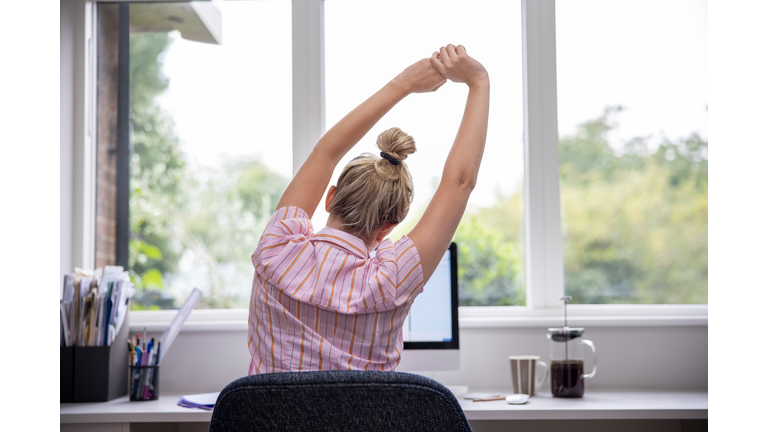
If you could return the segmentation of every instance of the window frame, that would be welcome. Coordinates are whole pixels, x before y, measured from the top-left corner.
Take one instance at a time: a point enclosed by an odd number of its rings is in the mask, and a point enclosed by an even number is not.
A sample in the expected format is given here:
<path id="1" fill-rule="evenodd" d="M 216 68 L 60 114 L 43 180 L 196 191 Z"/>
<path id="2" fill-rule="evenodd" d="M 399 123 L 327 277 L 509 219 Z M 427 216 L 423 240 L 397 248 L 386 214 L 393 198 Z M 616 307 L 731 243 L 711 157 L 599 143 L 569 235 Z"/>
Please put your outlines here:
<path id="1" fill-rule="evenodd" d="M 555 0 L 521 0 L 522 14 L 524 113 L 526 296 L 526 306 L 459 307 L 460 328 L 541 327 L 561 325 L 562 309 L 560 299 L 564 294 L 558 151 L 556 46 L 555 41 Z M 73 265 L 93 268 L 95 261 L 96 168 L 95 164 L 96 68 L 97 3 L 113 3 L 119 0 L 76 0 L 78 15 L 75 54 L 75 121 Z M 293 173 L 297 171 L 325 130 L 324 0 L 292 0 L 293 140 Z M 571 324 L 589 326 L 708 326 L 708 304 L 698 305 L 569 305 Z M 185 331 L 242 331 L 248 315 L 247 309 L 194 310 L 185 326 Z M 163 331 L 177 311 L 131 311 L 131 330 L 146 328 L 151 331 Z"/>

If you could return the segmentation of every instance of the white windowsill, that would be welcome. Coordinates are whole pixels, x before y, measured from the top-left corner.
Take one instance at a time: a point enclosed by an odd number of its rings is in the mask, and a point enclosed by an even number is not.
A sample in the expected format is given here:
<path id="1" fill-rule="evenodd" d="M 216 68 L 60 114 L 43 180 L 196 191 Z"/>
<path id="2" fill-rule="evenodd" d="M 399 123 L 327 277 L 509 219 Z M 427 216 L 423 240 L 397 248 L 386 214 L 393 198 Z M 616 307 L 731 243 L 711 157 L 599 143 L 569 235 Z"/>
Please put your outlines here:
<path id="1" fill-rule="evenodd" d="M 667 327 L 690 326 L 708 326 L 708 305 L 635 305 L 587 306 L 573 305 L 568 307 L 569 323 L 570 327 Z M 528 328 L 557 327 L 563 325 L 562 309 L 529 309 L 525 307 L 459 307 L 459 328 Z M 247 327 L 248 309 L 232 309 L 228 310 L 194 310 L 181 331 L 201 332 L 232 331 L 245 331 Z M 142 331 L 163 332 L 176 314 L 175 310 L 168 311 L 132 311 L 130 315 L 131 332 Z"/>

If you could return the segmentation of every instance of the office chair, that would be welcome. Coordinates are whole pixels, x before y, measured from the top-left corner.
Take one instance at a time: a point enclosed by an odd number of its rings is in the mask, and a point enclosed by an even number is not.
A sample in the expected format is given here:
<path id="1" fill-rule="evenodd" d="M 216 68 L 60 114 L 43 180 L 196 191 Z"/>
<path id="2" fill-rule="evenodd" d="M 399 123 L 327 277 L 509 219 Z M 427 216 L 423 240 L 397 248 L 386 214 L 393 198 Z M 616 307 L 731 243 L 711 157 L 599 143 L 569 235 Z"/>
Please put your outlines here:
<path id="1" fill-rule="evenodd" d="M 262 374 L 237 379 L 224 388 L 216 401 L 209 428 L 209 432 L 282 431 L 420 431 L 472 431 L 457 400 L 449 390 L 434 380 L 410 373 L 371 371 L 318 371 Z"/>

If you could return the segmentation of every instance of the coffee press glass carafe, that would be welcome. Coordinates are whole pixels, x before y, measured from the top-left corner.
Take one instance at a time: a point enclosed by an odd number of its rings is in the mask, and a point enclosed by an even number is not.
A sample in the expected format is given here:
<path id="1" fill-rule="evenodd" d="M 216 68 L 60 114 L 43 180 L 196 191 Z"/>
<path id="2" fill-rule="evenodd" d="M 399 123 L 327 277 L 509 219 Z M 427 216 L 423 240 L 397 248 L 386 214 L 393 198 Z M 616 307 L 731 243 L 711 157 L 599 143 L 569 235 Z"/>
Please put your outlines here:
<path id="1" fill-rule="evenodd" d="M 585 328 L 569 328 L 567 324 L 567 304 L 572 297 L 563 297 L 565 305 L 565 326 L 561 328 L 549 328 L 547 337 L 550 341 L 550 371 L 551 389 L 553 397 L 572 398 L 584 397 L 584 380 L 595 376 L 597 364 L 596 351 L 594 344 L 590 340 L 581 339 Z M 583 348 L 585 344 L 591 349 L 593 356 L 593 370 L 588 374 L 584 374 Z"/>

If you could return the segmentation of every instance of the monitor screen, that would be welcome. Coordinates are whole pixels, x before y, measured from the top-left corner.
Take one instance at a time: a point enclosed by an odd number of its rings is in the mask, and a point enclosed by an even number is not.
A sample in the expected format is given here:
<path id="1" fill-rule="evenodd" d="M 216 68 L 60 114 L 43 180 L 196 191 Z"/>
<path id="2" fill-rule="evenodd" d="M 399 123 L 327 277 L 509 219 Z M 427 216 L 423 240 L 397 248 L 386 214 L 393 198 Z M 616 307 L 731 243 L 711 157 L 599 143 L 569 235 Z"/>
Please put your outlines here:
<path id="1" fill-rule="evenodd" d="M 415 300 L 403 325 L 403 341 L 406 349 L 442 348 L 449 349 L 458 349 L 458 290 L 456 256 L 456 244 L 452 243 L 424 288 L 423 292 Z"/>

